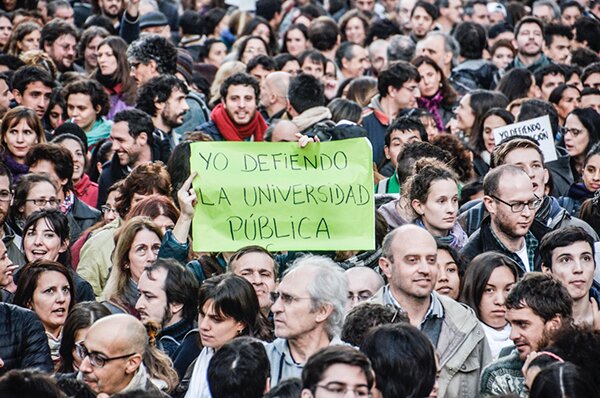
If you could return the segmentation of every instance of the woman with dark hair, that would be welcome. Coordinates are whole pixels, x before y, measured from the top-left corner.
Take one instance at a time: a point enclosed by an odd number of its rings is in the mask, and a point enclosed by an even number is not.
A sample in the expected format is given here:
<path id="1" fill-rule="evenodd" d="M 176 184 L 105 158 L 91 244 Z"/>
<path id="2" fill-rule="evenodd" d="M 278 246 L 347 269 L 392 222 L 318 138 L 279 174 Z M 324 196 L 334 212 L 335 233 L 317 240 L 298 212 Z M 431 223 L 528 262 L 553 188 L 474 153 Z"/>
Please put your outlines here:
<path id="1" fill-rule="evenodd" d="M 576 86 L 564 84 L 561 84 L 554 89 L 551 93 L 548 100 L 550 102 L 555 106 L 558 114 L 560 127 L 565 125 L 566 118 L 570 112 L 579 107 L 579 104 L 581 95 L 580 91 Z"/>
<path id="2" fill-rule="evenodd" d="M 260 36 L 248 36 L 242 40 L 238 47 L 237 60 L 238 60 L 247 65 L 250 60 L 256 56 L 260 54 L 267 55 L 271 56 L 271 52 L 268 46 L 266 41 Z"/>
<path id="3" fill-rule="evenodd" d="M 415 164 L 415 174 L 409 178 L 403 187 L 402 191 L 409 201 L 412 214 L 412 221 L 430 232 L 437 242 L 448 245 L 456 250 L 461 250 L 468 238 L 457 221 L 458 213 L 458 180 L 456 174 L 440 162 L 429 159 L 420 159 Z"/>
<path id="4" fill-rule="evenodd" d="M 18 57 L 21 53 L 32 50 L 39 50 L 39 43 L 41 35 L 41 28 L 37 23 L 28 21 L 18 24 L 13 30 L 9 41 L 4 48 L 6 54 Z"/>
<path id="5" fill-rule="evenodd" d="M 468 305 L 473 309 L 485 332 L 493 357 L 497 358 L 502 348 L 513 345 L 510 335 L 511 328 L 505 317 L 506 310 L 505 301 L 509 291 L 516 282 L 518 277 L 516 263 L 506 255 L 496 252 L 488 252 L 476 256 L 467 267 L 462 283 L 460 301 Z"/>
<path id="6" fill-rule="evenodd" d="M 512 63 L 516 54 L 516 50 L 512 42 L 508 39 L 500 39 L 494 43 L 490 50 L 491 60 L 493 64 L 497 67 L 501 74 L 503 74 L 508 65 Z"/>
<path id="7" fill-rule="evenodd" d="M 407 323 L 400 323 L 380 326 L 371 330 L 361 345 L 360 349 L 370 359 L 375 375 L 375 389 L 381 398 L 402 398 L 425 397 L 429 396 L 435 385 L 437 369 L 435 351 L 431 342 L 425 334 L 415 327 Z"/>
<path id="8" fill-rule="evenodd" d="M 268 44 L 269 48 L 269 54 L 274 54 L 278 52 L 278 47 L 277 40 L 275 34 L 268 21 L 260 16 L 257 16 L 247 22 L 242 32 L 241 36 L 258 36 L 262 38 Z"/>
<path id="9" fill-rule="evenodd" d="M 577 366 L 569 362 L 558 362 L 547 367 L 539 372 L 535 378 L 529 393 L 529 398 L 579 398 L 598 397 L 598 392 L 596 384 L 590 379 L 588 374 L 584 372 Z"/>
<path id="10" fill-rule="evenodd" d="M 579 109 L 577 108 L 570 112 L 567 116 L 564 127 L 564 145 L 571 159 L 571 169 L 576 182 L 581 181 L 586 157 L 592 146 L 600 140 L 600 115 L 594 110 L 590 108 Z"/>
<path id="11" fill-rule="evenodd" d="M 453 115 L 453 108 L 457 100 L 457 94 L 449 83 L 443 71 L 437 63 L 427 56 L 420 56 L 411 61 L 418 70 L 421 78 L 419 83 L 421 96 L 418 100 L 419 107 L 423 108 L 432 113 L 436 122 L 437 128 L 440 132 L 445 131 L 445 125 L 449 122 Z"/>
<path id="12" fill-rule="evenodd" d="M 35 312 L 44 327 L 50 348 L 51 356 L 56 368 L 60 359 L 59 351 L 61 343 L 62 331 L 68 313 L 75 303 L 74 295 L 75 291 L 73 280 L 67 268 L 57 262 L 46 260 L 39 260 L 25 266 L 19 273 L 19 278 L 16 291 L 13 300 L 13 304 L 30 309 Z"/>
<path id="13" fill-rule="evenodd" d="M 95 182 L 97 183 L 101 173 L 102 167 L 105 163 L 112 159 L 114 152 L 112 149 L 112 141 L 109 139 L 103 139 L 98 141 L 94 147 L 91 152 L 91 156 L 87 171 L 91 181 Z"/>
<path id="14" fill-rule="evenodd" d="M 65 133 L 55 137 L 52 141 L 65 148 L 71 153 L 73 160 L 73 173 L 72 177 L 73 187 L 73 191 L 76 197 L 90 206 L 95 208 L 97 204 L 98 194 L 98 184 L 90 180 L 89 176 L 85 173 L 86 167 L 87 154 L 88 150 L 79 137 L 69 133 Z"/>
<path id="15" fill-rule="evenodd" d="M 460 294 L 460 289 L 461 279 L 464 273 L 464 269 L 461 260 L 457 251 L 449 245 L 438 242 L 437 255 L 438 275 L 434 290 L 440 294 L 448 296 L 455 300 L 457 300 Z"/>
<path id="16" fill-rule="evenodd" d="M 370 24 L 369 18 L 361 11 L 357 9 L 352 9 L 344 14 L 339 21 L 341 37 L 341 42 L 349 41 L 364 47 Z"/>
<path id="17" fill-rule="evenodd" d="M 535 81 L 534 76 L 529 70 L 522 68 L 514 68 L 505 74 L 500 80 L 495 90 L 502 93 L 507 97 L 509 102 L 513 101 L 520 98 L 540 98 L 540 91 Z"/>
<path id="18" fill-rule="evenodd" d="M 52 132 L 61 125 L 62 125 L 64 121 L 68 119 L 65 100 L 62 95 L 61 88 L 55 88 L 53 92 L 47 109 L 42 120 L 42 125 L 48 130 Z"/>
<path id="19" fill-rule="evenodd" d="M 158 257 L 163 234 L 159 228 L 147 217 L 140 216 L 129 219 L 119 230 L 115 237 L 117 241 L 113 255 L 112 268 L 102 294 L 104 300 L 103 304 L 113 313 L 127 313 L 140 318 L 135 306 L 139 296 L 137 285 L 138 281 L 146 266 L 152 264 Z"/>
<path id="20" fill-rule="evenodd" d="M 111 314 L 109 310 L 101 303 L 93 302 L 83 302 L 73 306 L 68 315 L 64 323 L 60 348 L 60 366 L 58 369 L 58 373 L 67 373 L 78 372 L 80 363 L 84 359 L 79 357 L 76 353 L 75 345 L 83 341 L 89 328 L 95 321 Z"/>
<path id="21" fill-rule="evenodd" d="M 473 90 L 463 96 L 459 102 L 458 106 L 455 110 L 455 115 L 458 129 L 463 132 L 465 136 L 472 140 L 479 135 L 479 130 L 481 127 L 481 121 L 486 112 L 490 109 L 495 107 L 506 108 L 509 102 L 505 95 L 501 93 L 487 90 Z"/>
<path id="22" fill-rule="evenodd" d="M 91 26 L 84 30 L 78 44 L 78 63 L 85 69 L 86 73 L 91 75 L 98 65 L 97 56 L 99 45 L 104 39 L 111 34 L 104 28 L 99 26 Z"/>
<path id="23" fill-rule="evenodd" d="M 109 95 L 110 109 L 106 117 L 108 120 L 112 120 L 116 114 L 122 110 L 135 106 L 137 89 L 135 81 L 131 76 L 126 54 L 127 48 L 127 44 L 121 37 L 115 36 L 110 36 L 99 42 L 97 53 L 97 60 L 98 68 L 92 73 L 91 77 L 97 80 L 104 88 Z"/>
<path id="24" fill-rule="evenodd" d="M 210 38 L 205 41 L 199 50 L 198 57 L 199 62 L 211 65 L 218 69 L 221 65 L 227 54 L 227 48 L 225 44 L 222 40 Z"/>
<path id="25" fill-rule="evenodd" d="M 283 36 L 283 42 L 282 46 L 281 53 L 288 53 L 293 56 L 298 57 L 305 51 L 309 49 L 308 31 L 307 27 L 302 24 L 293 24 L 286 30 Z"/>
<path id="26" fill-rule="evenodd" d="M 45 134 L 39 118 L 33 109 L 22 106 L 17 106 L 6 113 L 2 119 L 2 123 L 0 129 L 0 157 L 3 162 L 10 170 L 15 183 L 19 181 L 22 176 L 28 173 L 29 169 L 25 162 L 26 154 L 33 145 L 46 142 Z"/>
<path id="27" fill-rule="evenodd" d="M 472 136 L 471 145 L 473 153 L 473 161 L 475 172 L 480 176 L 484 176 L 489 169 L 491 154 L 496 146 L 493 131 L 494 129 L 514 123 L 514 116 L 508 111 L 503 108 L 495 107 L 488 110 L 481 119 L 480 127 L 476 136 Z"/>
<path id="28" fill-rule="evenodd" d="M 254 289 L 250 283 L 243 278 L 232 274 L 223 274 L 205 280 L 200 287 L 199 296 L 199 304 L 198 327 L 202 346 L 204 347 L 196 360 L 186 396 L 187 398 L 210 397 L 207 379 L 207 370 L 211 358 L 222 346 L 239 336 L 261 337 L 264 331 L 260 314 L 260 306 Z"/>
<path id="29" fill-rule="evenodd" d="M 581 178 L 581 182 L 575 182 L 570 187 L 567 195 L 559 198 L 559 204 L 569 212 L 573 217 L 579 217 L 579 211 L 582 204 L 586 199 L 592 199 L 600 188 L 600 143 L 596 142 L 592 147 L 587 154 L 584 161 L 584 165 Z"/>
<path id="30" fill-rule="evenodd" d="M 28 217 L 23 230 L 23 237 L 22 248 L 25 259 L 28 263 L 37 260 L 45 260 L 57 262 L 67 269 L 76 286 L 74 293 L 77 302 L 90 301 L 95 301 L 95 297 L 91 285 L 79 275 L 75 273 L 71 266 L 71 259 L 69 249 L 69 230 L 67 217 L 58 209 L 43 209 L 33 213 Z M 20 272 L 18 275 L 20 279 Z"/>

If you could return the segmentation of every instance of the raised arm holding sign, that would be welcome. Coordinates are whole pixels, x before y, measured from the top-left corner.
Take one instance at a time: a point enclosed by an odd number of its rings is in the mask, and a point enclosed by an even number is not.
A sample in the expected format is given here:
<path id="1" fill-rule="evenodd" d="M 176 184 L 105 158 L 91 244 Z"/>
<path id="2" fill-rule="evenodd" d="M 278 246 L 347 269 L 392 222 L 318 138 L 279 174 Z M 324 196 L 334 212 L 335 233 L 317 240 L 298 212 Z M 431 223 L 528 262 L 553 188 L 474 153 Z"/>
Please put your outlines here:
<path id="1" fill-rule="evenodd" d="M 500 127 L 493 130 L 494 138 L 496 145 L 499 145 L 503 140 L 517 135 L 530 137 L 534 139 L 538 142 L 543 153 L 545 162 L 557 160 L 557 156 L 549 116 L 545 115 L 540 117 Z"/>

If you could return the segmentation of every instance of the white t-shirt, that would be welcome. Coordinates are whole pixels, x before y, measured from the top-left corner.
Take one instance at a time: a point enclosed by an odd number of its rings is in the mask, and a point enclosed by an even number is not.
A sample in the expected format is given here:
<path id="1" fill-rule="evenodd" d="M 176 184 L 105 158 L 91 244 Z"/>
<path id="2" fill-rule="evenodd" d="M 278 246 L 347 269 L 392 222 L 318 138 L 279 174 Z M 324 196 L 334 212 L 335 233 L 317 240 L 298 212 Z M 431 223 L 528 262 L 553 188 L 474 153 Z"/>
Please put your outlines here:
<path id="1" fill-rule="evenodd" d="M 529 261 L 527 250 L 527 246 L 525 242 L 524 241 L 523 247 L 515 253 L 522 261 L 525 267 L 526 272 L 531 272 L 532 270 Z"/>

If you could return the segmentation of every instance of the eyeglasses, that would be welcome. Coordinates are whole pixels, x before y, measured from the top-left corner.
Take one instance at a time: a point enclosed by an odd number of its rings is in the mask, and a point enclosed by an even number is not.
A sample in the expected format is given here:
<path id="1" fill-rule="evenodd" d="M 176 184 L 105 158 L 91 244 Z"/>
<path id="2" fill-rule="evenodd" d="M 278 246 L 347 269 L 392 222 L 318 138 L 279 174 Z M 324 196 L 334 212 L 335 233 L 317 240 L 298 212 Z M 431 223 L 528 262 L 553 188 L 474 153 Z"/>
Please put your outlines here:
<path id="1" fill-rule="evenodd" d="M 130 68 L 131 69 L 137 69 L 137 67 L 142 63 L 140 62 L 129 62 Z"/>
<path id="2" fill-rule="evenodd" d="M 523 211 L 526 205 L 530 210 L 537 210 L 541 205 L 543 200 L 537 197 L 527 202 L 521 202 L 509 203 L 499 198 L 494 195 L 489 195 L 494 199 L 510 207 L 513 213 L 519 213 Z"/>
<path id="3" fill-rule="evenodd" d="M 401 87 L 409 91 L 414 93 L 419 91 L 419 86 L 417 85 L 409 87 L 407 86 L 403 86 Z"/>
<path id="4" fill-rule="evenodd" d="M 271 292 L 270 295 L 271 301 L 274 303 L 280 298 L 283 304 L 286 305 L 290 305 L 295 301 L 297 301 L 305 299 L 313 299 L 310 297 L 295 297 L 291 295 L 284 293 L 275 292 Z"/>
<path id="5" fill-rule="evenodd" d="M 108 213 L 117 213 L 117 209 L 113 208 L 108 205 L 104 205 L 100 207 L 103 214 Z"/>
<path id="6" fill-rule="evenodd" d="M 124 359 L 136 354 L 135 352 L 130 354 L 111 358 L 105 357 L 100 354 L 93 352 L 89 352 L 86 347 L 82 344 L 76 342 L 75 347 L 77 356 L 83 361 L 88 356 L 91 365 L 96 368 L 100 368 L 104 367 L 106 363 L 112 361 L 120 359 Z"/>
<path id="7" fill-rule="evenodd" d="M 2 190 L 4 191 L 0 191 L 0 201 L 5 202 L 6 202 L 10 201 L 12 197 L 12 193 L 11 192 L 7 190 Z"/>
<path id="8" fill-rule="evenodd" d="M 348 387 L 344 384 L 333 382 L 326 385 L 318 385 L 315 387 L 324 389 L 330 393 L 334 396 L 339 397 L 345 397 L 350 390 L 355 397 L 364 398 L 370 398 L 371 396 L 370 392 L 367 386 L 363 387 L 352 388 Z"/>
<path id="9" fill-rule="evenodd" d="M 583 131 L 582 129 L 572 128 L 564 128 L 564 135 L 570 134 L 574 137 L 576 137 L 582 133 L 583 133 Z"/>
<path id="10" fill-rule="evenodd" d="M 34 205 L 39 206 L 46 206 L 44 205 L 49 204 L 52 206 L 57 206 L 60 204 L 60 200 L 55 198 L 45 199 L 41 198 L 39 199 L 26 199 L 26 202 L 33 202 Z"/>

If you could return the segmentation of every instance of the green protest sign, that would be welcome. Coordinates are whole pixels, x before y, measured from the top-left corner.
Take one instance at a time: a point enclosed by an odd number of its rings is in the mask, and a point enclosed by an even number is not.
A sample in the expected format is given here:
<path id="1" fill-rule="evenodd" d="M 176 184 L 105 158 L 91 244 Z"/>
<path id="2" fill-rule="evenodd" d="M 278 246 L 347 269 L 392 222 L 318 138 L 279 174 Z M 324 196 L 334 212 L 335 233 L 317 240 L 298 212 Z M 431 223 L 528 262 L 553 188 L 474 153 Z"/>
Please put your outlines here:
<path id="1" fill-rule="evenodd" d="M 261 245 L 272 251 L 291 250 L 374 250 L 374 214 L 372 150 L 367 139 L 360 138 L 326 143 L 309 144 L 306 148 L 299 148 L 298 143 L 214 142 L 198 142 L 191 145 L 191 169 L 199 172 L 193 183 L 198 199 L 192 229 L 194 251 L 233 251 L 248 245 Z"/>

